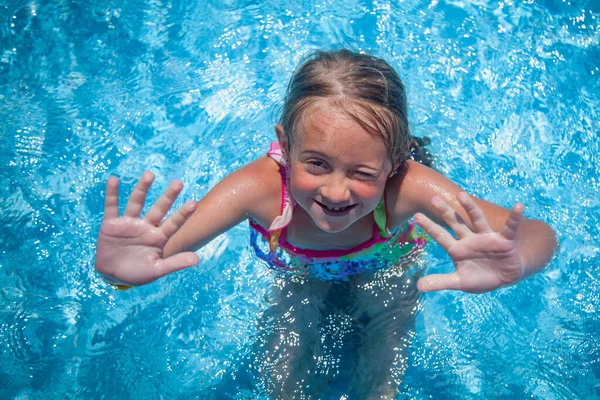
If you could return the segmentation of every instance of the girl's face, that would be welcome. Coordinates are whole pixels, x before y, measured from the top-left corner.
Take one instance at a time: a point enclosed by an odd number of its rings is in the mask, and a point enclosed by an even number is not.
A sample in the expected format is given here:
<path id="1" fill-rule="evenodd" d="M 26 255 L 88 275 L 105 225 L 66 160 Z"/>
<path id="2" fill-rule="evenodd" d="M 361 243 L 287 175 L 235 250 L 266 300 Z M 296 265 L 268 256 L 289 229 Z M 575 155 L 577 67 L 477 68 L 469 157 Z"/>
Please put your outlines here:
<path id="1" fill-rule="evenodd" d="M 367 132 L 350 117 L 331 109 L 324 100 L 317 103 L 305 111 L 305 117 L 296 130 L 288 157 L 290 168 L 290 190 L 297 203 L 309 214 L 316 225 L 324 231 L 331 233 L 342 231 L 358 220 L 372 212 L 378 204 L 384 193 L 386 182 L 392 170 L 391 164 L 386 146 Z M 281 140 L 283 133 L 278 131 Z M 289 148 L 281 143 L 284 149 Z"/>

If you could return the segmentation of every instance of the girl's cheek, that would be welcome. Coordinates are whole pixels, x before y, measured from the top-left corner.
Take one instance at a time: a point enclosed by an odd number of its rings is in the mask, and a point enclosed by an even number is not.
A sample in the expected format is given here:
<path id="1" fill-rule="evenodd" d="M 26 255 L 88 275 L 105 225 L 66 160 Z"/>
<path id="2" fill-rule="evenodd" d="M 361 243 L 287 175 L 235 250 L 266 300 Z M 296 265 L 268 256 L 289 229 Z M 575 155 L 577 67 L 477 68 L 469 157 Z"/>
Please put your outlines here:
<path id="1" fill-rule="evenodd" d="M 298 191 L 309 191 L 313 190 L 319 186 L 319 178 L 306 172 L 299 169 L 297 169 L 291 173 L 290 180 L 290 184 L 293 190 Z"/>
<path id="2" fill-rule="evenodd" d="M 370 206 L 376 206 L 380 201 L 385 189 L 385 184 L 383 185 L 373 184 L 369 183 L 357 182 L 351 189 L 354 195 L 360 197 L 364 203 Z"/>
<path id="3" fill-rule="evenodd" d="M 353 180 L 351 186 L 351 190 L 356 194 L 362 197 L 366 197 L 379 196 L 385 189 L 385 183 L 381 184 L 377 181 L 369 181 Z"/>
<path id="4" fill-rule="evenodd" d="M 378 200 L 381 196 L 382 191 L 378 190 L 378 188 L 377 187 L 362 185 L 361 187 L 355 188 L 354 193 L 358 196 L 365 199 L 376 199 Z"/>

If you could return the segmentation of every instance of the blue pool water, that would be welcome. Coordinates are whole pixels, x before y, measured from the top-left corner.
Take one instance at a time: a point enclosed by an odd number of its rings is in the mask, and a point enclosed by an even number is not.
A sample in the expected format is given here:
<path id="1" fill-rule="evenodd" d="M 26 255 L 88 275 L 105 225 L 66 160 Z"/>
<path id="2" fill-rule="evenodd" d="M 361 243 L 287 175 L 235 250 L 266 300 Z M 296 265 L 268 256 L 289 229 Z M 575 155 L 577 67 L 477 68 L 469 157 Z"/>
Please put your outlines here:
<path id="1" fill-rule="evenodd" d="M 273 127 L 290 72 L 309 49 L 346 47 L 379 55 L 395 66 L 407 85 L 413 133 L 431 137 L 437 168 L 468 191 L 506 207 L 521 200 L 528 216 L 549 222 L 558 233 L 562 251 L 545 271 L 514 287 L 482 295 L 448 292 L 424 295 L 417 306 L 414 329 L 406 332 L 403 343 L 410 343 L 399 398 L 502 398 L 581 399 L 600 398 L 600 171 L 599 166 L 600 100 L 600 4 L 595 0 L 407 0 L 401 1 L 331 0 L 300 2 L 118 0 L 112 1 L 10 0 L 0 3 L 0 399 L 95 398 L 265 398 L 265 385 L 255 365 L 262 356 L 255 350 L 274 277 L 251 253 L 245 223 L 222 235 L 200 251 L 201 265 L 129 292 L 114 292 L 93 271 L 95 240 L 100 225 L 105 181 L 112 174 L 122 179 L 121 193 L 128 193 L 143 169 L 151 169 L 157 177 L 151 201 L 176 177 L 186 185 L 181 199 L 198 199 L 229 172 L 262 155 L 274 136 Z M 451 270 L 449 260 L 438 246 L 429 245 L 423 260 L 430 272 Z M 330 336 L 344 341 L 345 321 L 333 319 Z M 330 398 L 345 398 L 343 385 L 333 384 Z M 332 374 L 345 370 L 334 356 Z"/>

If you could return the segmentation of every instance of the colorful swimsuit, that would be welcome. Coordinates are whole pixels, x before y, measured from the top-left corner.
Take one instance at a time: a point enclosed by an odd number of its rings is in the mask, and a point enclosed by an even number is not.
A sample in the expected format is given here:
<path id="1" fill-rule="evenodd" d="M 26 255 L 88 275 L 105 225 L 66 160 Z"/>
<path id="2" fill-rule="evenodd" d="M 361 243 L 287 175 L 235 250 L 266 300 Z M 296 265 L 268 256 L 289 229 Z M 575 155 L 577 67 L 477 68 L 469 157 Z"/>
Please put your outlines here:
<path id="1" fill-rule="evenodd" d="M 374 220 L 373 237 L 366 242 L 351 249 L 337 250 L 325 250 L 301 249 L 286 242 L 286 227 L 291 221 L 296 203 L 289 190 L 289 180 L 288 171 L 279 144 L 274 142 L 267 154 L 278 163 L 282 179 L 282 196 L 281 215 L 275 218 L 268 231 L 251 219 L 251 243 L 258 257 L 264 260 L 271 268 L 296 275 L 308 276 L 324 280 L 346 280 L 355 274 L 372 273 L 391 266 L 403 265 L 414 259 L 414 255 L 422 250 L 426 243 L 425 236 L 412 221 L 406 223 L 394 233 L 390 233 L 386 226 L 387 217 L 384 196 L 374 210 Z"/>

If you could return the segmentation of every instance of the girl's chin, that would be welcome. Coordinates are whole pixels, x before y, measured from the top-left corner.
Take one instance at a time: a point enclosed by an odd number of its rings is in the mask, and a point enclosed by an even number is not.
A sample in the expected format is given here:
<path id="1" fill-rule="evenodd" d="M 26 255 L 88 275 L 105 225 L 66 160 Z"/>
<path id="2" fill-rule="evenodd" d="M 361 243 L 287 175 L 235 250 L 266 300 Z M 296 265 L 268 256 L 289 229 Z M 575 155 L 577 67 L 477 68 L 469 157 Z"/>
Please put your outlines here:
<path id="1" fill-rule="evenodd" d="M 311 212 L 311 216 L 314 223 L 322 230 L 329 233 L 337 233 L 342 231 L 346 229 L 356 221 L 351 215 L 346 215 L 342 217 L 332 217 L 324 214 L 321 212 L 316 215 Z"/>

